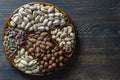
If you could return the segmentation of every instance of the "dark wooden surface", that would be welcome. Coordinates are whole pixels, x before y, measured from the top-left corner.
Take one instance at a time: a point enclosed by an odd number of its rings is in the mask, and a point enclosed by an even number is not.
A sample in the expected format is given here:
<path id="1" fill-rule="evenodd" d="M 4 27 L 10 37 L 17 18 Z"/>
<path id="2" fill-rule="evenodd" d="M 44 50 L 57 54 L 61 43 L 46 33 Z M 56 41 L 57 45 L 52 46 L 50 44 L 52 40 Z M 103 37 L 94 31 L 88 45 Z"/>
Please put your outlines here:
<path id="1" fill-rule="evenodd" d="M 0 0 L 0 38 L 1 36 L 1 32 L 7 18 L 12 11 L 22 5 L 29 2 L 34 1 L 45 1 L 53 3 L 57 5 L 67 12 L 73 21 L 75 25 L 76 34 L 77 38 L 77 43 L 75 52 L 73 56 L 69 62 L 64 68 L 64 69 L 52 75 L 51 75 L 44 77 L 35 77 L 26 75 L 21 73 L 14 68 L 13 68 L 4 55 L 1 43 L 2 43 L 0 39 L 0 80 L 120 80 L 120 0 Z"/>

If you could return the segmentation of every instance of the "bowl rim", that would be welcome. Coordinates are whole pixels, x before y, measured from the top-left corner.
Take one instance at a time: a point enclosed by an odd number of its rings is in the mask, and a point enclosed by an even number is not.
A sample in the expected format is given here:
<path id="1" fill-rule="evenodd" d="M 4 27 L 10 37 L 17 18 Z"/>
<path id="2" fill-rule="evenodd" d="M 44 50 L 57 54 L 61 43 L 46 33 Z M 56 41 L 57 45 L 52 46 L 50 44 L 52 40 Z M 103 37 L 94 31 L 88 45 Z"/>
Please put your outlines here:
<path id="1" fill-rule="evenodd" d="M 16 9 L 11 13 L 10 14 L 8 17 L 2 30 L 2 43 L 3 51 L 8 60 L 12 65 L 13 67 L 14 65 L 14 69 L 15 68 L 24 74 L 36 76 L 45 76 L 56 73 L 57 72 L 60 70 L 61 70 L 61 68 L 63 68 L 68 62 L 75 51 L 76 43 L 76 36 L 75 27 L 72 21 L 67 13 L 62 9 L 61 8 L 61 7 L 55 5 L 55 4 L 47 2 L 32 2 L 24 4 Z M 54 71 L 46 74 L 39 74 L 41 73 L 37 74 L 28 74 L 23 71 L 22 71 L 16 67 L 13 61 L 11 61 L 11 60 L 8 55 L 7 55 L 3 44 L 4 40 L 3 37 L 4 39 L 4 32 L 7 26 L 9 25 L 11 27 L 10 23 L 9 22 L 11 18 L 19 9 L 20 8 L 24 6 L 25 5 L 27 4 L 31 4 L 29 5 L 37 4 L 41 4 L 50 6 L 54 6 L 56 8 L 61 12 L 68 18 L 67 25 L 71 25 L 74 33 L 75 35 L 75 37 L 74 42 L 75 40 L 74 45 L 73 52 L 72 50 L 70 57 L 69 55 L 69 59 L 65 62 L 64 66 Z M 14 54 L 14 56 L 15 56 L 15 55 Z"/>

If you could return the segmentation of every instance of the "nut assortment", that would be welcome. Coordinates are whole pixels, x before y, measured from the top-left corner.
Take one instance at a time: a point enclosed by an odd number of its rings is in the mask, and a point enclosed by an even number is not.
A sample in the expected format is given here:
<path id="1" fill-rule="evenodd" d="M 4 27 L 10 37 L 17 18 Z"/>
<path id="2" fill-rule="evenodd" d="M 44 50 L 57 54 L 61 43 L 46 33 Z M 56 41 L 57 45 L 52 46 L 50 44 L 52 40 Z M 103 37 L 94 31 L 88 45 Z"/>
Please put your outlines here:
<path id="1" fill-rule="evenodd" d="M 13 12 L 6 23 L 5 27 L 4 27 L 2 39 L 3 43 L 3 47 L 6 55 L 7 57 L 16 68 L 23 72 L 27 74 L 36 75 L 43 75 L 52 73 L 58 70 L 64 66 L 67 61 L 68 61 L 72 54 L 75 46 L 75 34 L 73 25 L 70 20 L 67 14 L 62 10 L 56 6 L 52 4 L 44 2 L 31 2 L 33 3 L 29 3 L 22 6 Z"/>

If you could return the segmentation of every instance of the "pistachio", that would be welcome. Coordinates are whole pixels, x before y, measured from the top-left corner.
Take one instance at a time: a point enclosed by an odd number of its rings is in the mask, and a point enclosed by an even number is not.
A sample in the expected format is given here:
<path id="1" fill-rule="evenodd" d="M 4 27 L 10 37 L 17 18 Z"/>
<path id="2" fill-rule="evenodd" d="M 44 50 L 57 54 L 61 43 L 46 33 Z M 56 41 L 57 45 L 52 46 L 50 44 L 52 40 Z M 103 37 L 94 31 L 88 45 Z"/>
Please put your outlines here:
<path id="1" fill-rule="evenodd" d="M 19 62 L 26 66 L 27 65 L 29 64 L 24 60 L 21 60 L 21 62 Z"/>

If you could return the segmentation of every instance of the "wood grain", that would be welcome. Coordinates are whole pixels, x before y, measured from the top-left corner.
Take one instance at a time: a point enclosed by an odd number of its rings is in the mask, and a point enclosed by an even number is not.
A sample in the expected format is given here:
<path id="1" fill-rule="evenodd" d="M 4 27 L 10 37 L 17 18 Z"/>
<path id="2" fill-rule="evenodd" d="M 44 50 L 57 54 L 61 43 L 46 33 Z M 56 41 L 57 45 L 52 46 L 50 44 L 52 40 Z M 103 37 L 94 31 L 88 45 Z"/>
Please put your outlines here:
<path id="1" fill-rule="evenodd" d="M 73 56 L 69 62 L 64 68 L 64 69 L 52 75 L 51 75 L 44 77 L 36 77 L 30 76 L 23 74 L 18 71 L 12 66 L 11 65 L 6 58 L 3 52 L 1 39 L 0 42 L 0 46 L 1 44 L 0 51 L 0 80 L 39 80 L 37 79 L 44 80 L 120 80 L 120 2 L 119 0 L 39 0 L 41 1 L 46 1 L 55 4 L 60 7 L 68 13 L 75 25 L 75 27 L 77 38 L 77 43 L 75 52 Z M 0 0 L 0 31 L 2 31 L 2 29 L 10 13 L 20 6 L 29 2 L 38 1 L 40 1 L 38 0 Z M 1 32 L 0 35 L 1 37 Z"/>

